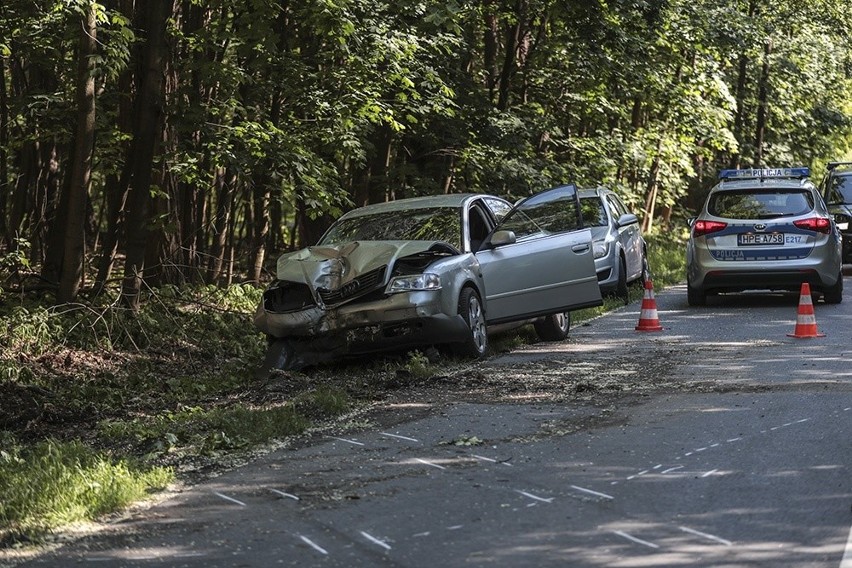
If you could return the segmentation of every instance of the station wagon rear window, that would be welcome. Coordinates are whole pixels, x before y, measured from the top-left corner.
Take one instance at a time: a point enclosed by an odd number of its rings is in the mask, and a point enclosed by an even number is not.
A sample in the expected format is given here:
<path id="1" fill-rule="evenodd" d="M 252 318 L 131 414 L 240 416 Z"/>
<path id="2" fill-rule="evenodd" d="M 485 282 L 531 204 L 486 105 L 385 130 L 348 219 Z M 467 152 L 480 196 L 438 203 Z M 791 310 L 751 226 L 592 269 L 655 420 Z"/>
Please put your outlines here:
<path id="1" fill-rule="evenodd" d="M 810 192 L 797 190 L 759 189 L 740 190 L 719 192 L 712 195 L 708 205 L 708 213 L 717 217 L 736 219 L 769 219 L 787 216 L 797 216 L 809 213 L 814 207 L 813 196 Z"/>

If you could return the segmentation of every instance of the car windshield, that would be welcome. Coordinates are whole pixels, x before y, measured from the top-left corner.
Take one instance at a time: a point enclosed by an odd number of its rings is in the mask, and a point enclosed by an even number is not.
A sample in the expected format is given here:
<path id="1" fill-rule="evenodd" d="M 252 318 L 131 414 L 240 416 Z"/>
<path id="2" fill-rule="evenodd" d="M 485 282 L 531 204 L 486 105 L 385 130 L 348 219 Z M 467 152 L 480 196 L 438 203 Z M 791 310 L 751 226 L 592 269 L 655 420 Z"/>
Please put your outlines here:
<path id="1" fill-rule="evenodd" d="M 847 204 L 852 203 L 852 175 L 836 175 L 830 178 L 830 184 L 828 191 L 827 199 L 828 203 L 833 205 L 838 204 Z"/>
<path id="2" fill-rule="evenodd" d="M 591 197 L 581 197 L 580 201 L 580 205 L 584 226 L 590 227 L 601 226 L 607 226 L 608 222 L 607 216 L 601 199 L 596 196 Z"/>
<path id="3" fill-rule="evenodd" d="M 813 198 L 810 192 L 798 190 L 766 189 L 747 189 L 734 191 L 724 191 L 713 194 L 708 204 L 708 212 L 712 215 L 719 217 L 737 219 L 767 219 L 785 216 L 796 216 L 805 214 L 811 211 L 814 206 Z"/>
<path id="4" fill-rule="evenodd" d="M 447 242 L 461 251 L 461 218 L 459 209 L 451 207 L 434 207 L 386 211 L 340 219 L 328 230 L 319 243 L 321 245 L 331 245 L 354 241 L 365 240 L 379 241 L 392 240 L 434 240 Z"/>

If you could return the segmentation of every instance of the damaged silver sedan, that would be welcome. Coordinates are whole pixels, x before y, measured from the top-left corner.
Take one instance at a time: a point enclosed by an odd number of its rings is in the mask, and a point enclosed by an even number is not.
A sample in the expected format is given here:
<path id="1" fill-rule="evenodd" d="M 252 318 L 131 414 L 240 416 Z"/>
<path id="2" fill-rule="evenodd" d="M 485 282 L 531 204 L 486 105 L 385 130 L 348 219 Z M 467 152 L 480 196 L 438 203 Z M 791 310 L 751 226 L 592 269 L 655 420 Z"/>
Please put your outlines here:
<path id="1" fill-rule="evenodd" d="M 265 292 L 254 316 L 255 327 L 269 338 L 269 350 L 261 370 L 299 368 L 346 355 L 444 344 L 460 355 L 481 359 L 487 353 L 489 332 L 530 322 L 543 340 L 563 340 L 568 334 L 571 310 L 601 305 L 589 230 L 583 229 L 576 188 L 569 184 L 530 197 L 515 206 L 495 196 L 476 194 L 454 194 L 406 199 L 363 207 L 349 212 L 332 225 L 317 245 L 281 256 L 277 263 L 277 278 Z"/>

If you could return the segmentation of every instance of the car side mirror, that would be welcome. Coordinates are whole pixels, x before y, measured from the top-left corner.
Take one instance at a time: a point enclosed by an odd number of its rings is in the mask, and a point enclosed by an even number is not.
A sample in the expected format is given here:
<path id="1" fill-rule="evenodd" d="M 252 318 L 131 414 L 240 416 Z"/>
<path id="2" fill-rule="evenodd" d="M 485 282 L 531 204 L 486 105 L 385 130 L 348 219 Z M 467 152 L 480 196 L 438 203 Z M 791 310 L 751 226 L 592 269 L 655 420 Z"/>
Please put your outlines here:
<path id="1" fill-rule="evenodd" d="M 635 214 L 629 213 L 625 213 L 619 217 L 617 221 L 617 226 L 620 228 L 632 224 L 638 224 L 638 218 Z"/>
<path id="2" fill-rule="evenodd" d="M 693 226 L 697 218 L 695 217 L 691 217 L 687 219 L 687 225 L 690 229 Z"/>
<path id="3" fill-rule="evenodd" d="M 499 230 L 494 232 L 489 241 L 490 248 L 494 248 L 510 244 L 514 244 L 516 241 L 516 236 L 513 231 L 505 230 Z"/>

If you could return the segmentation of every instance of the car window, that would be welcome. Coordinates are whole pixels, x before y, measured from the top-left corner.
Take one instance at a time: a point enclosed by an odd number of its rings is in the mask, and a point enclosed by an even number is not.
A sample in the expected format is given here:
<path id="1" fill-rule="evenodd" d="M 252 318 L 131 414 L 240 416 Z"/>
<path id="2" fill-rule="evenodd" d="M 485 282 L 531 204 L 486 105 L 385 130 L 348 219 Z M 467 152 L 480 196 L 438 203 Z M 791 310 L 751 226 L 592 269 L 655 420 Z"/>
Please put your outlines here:
<path id="1" fill-rule="evenodd" d="M 608 194 L 606 198 L 610 205 L 612 211 L 613 211 L 616 218 L 619 218 L 623 215 L 629 213 L 628 209 L 626 207 L 618 196 L 613 194 Z"/>
<path id="2" fill-rule="evenodd" d="M 608 226 L 608 218 L 602 200 L 597 196 L 581 197 L 580 202 L 581 212 L 584 226 L 588 227 L 599 226 Z"/>
<path id="3" fill-rule="evenodd" d="M 482 205 L 475 202 L 471 207 L 468 214 L 468 226 L 471 251 L 477 251 L 485 238 L 487 237 L 491 229 L 491 225 L 486 212 L 482 210 Z"/>
<path id="4" fill-rule="evenodd" d="M 810 212 L 814 206 L 813 196 L 809 191 L 774 189 L 747 189 L 743 190 L 717 192 L 711 195 L 708 205 L 708 212 L 712 215 L 720 217 L 738 219 L 765 219 L 783 216 L 796 216 Z"/>
<path id="5" fill-rule="evenodd" d="M 852 203 L 852 176 L 843 175 L 845 176 L 832 176 L 829 180 L 829 186 L 827 190 L 827 195 L 826 199 L 829 204 L 837 204 Z"/>
<path id="6" fill-rule="evenodd" d="M 513 206 L 504 200 L 491 197 L 485 197 L 483 200 L 499 222 L 501 220 L 507 215 Z"/>
<path id="7" fill-rule="evenodd" d="M 551 234 L 576 230 L 580 228 L 580 217 L 578 209 L 576 186 L 572 185 L 567 185 L 536 194 L 522 201 L 504 220 L 500 225 L 500 229 L 513 231 L 518 239 L 538 233 Z"/>
<path id="8" fill-rule="evenodd" d="M 435 207 L 388 211 L 340 219 L 332 226 L 320 241 L 319 245 L 329 245 L 361 240 L 434 240 L 445 241 L 462 251 L 461 222 L 461 214 L 459 209 L 451 207 Z"/>

